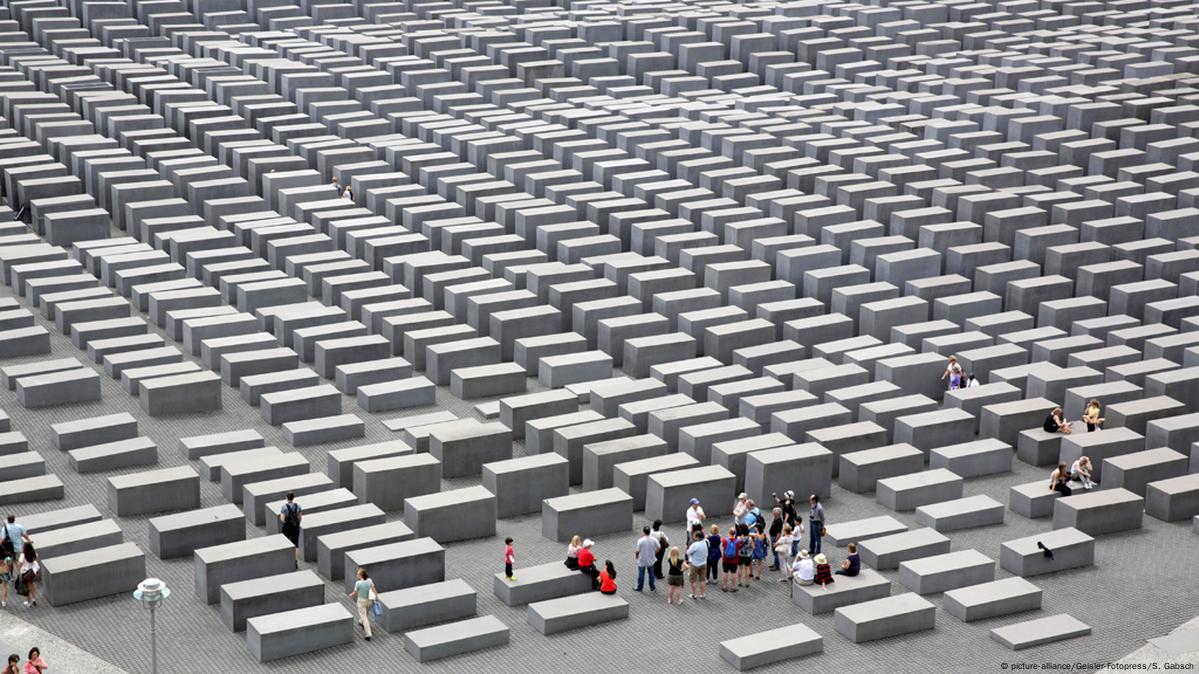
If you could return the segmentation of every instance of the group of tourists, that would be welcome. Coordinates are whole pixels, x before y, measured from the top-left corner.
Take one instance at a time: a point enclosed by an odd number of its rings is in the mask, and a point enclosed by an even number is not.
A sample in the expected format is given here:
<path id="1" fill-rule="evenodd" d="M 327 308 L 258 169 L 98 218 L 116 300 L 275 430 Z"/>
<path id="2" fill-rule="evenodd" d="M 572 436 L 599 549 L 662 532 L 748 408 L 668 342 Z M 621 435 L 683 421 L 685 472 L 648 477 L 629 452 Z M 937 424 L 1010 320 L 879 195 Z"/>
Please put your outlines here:
<path id="1" fill-rule="evenodd" d="M 41 568 L 37 552 L 29 537 L 25 527 L 16 521 L 16 516 L 9 513 L 0 533 L 0 608 L 7 608 L 11 584 L 17 594 L 24 598 L 22 603 L 25 608 L 35 607 L 37 603 L 37 583 L 40 577 Z"/>
<path id="2" fill-rule="evenodd" d="M 754 500 L 741 492 L 731 507 L 732 524 L 723 534 L 719 524 L 710 523 L 699 499 L 692 498 L 685 514 L 686 526 L 681 544 L 673 545 L 660 520 L 644 526 L 632 552 L 637 568 L 636 592 L 657 592 L 657 581 L 666 579 L 668 603 L 681 605 L 684 586 L 689 586 L 689 597 L 694 600 L 706 599 L 706 586 L 719 583 L 723 592 L 735 592 L 763 579 L 763 572 L 778 571 L 780 583 L 790 580 L 797 569 L 791 560 L 809 559 L 813 553 L 819 560 L 825 520 L 824 508 L 816 494 L 808 498 L 808 548 L 800 550 L 805 526 L 792 490 L 781 495 L 771 494 L 774 502 L 768 519 Z M 610 559 L 599 566 L 593 550 L 595 542 L 575 534 L 569 541 L 564 566 L 590 577 L 592 590 L 611 595 L 616 592 L 616 568 Z M 516 560 L 511 538 L 506 538 L 504 553 L 504 575 L 510 582 L 515 580 L 513 565 Z M 846 561 L 843 571 L 856 575 L 859 563 Z"/>

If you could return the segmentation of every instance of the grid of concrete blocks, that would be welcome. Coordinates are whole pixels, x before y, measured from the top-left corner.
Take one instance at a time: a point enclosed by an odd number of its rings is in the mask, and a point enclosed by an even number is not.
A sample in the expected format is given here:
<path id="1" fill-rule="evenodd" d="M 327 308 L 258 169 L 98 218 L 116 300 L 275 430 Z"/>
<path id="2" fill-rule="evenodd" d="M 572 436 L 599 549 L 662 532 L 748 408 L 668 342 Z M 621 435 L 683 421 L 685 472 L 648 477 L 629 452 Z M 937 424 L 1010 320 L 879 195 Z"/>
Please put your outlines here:
<path id="1" fill-rule="evenodd" d="M 42 599 L 54 608 L 130 591 L 146 574 L 146 556 L 194 559 L 195 602 L 214 606 L 260 662 L 351 642 L 355 617 L 325 593 L 328 580 L 351 585 L 355 567 L 368 566 L 383 591 L 380 624 L 419 662 L 508 644 L 510 626 L 478 611 L 475 589 L 445 574 L 446 543 L 496 535 L 496 520 L 539 513 L 544 538 L 633 531 L 634 512 L 675 524 L 695 496 L 719 509 L 743 490 L 763 505 L 775 494 L 873 493 L 886 509 L 915 513 L 918 529 L 884 515 L 829 526 L 826 545 L 861 544 L 863 572 L 828 589 L 795 585 L 796 623 L 724 642 L 709 655 L 742 669 L 820 653 L 825 640 L 802 621 L 828 613 L 842 639 L 860 642 L 1041 608 L 1035 576 L 1091 565 L 1104 535 L 1199 514 L 1199 249 L 1199 42 L 1193 5 L 1177 0 L 798 2 L 467 0 L 339 3 L 335 0 L 7 0 L 0 12 L 0 163 L 7 219 L 0 228 L 0 352 L 6 400 L 30 410 L 100 400 L 102 378 L 114 378 L 148 418 L 216 413 L 229 386 L 294 448 L 363 438 L 367 424 L 386 424 L 392 439 L 329 451 L 323 467 L 247 428 L 178 439 L 188 465 L 158 468 L 159 449 L 127 411 L 54 424 L 51 440 L 74 471 L 106 484 L 107 503 L 54 509 L 65 485 L 4 418 L 0 503 L 44 503 L 22 519 L 42 553 Z M 589 593 L 589 580 L 555 560 L 494 579 L 494 593 L 544 635 L 630 617 L 626 598 Z M 1011 472 L 1014 460 L 1044 468 L 1088 455 L 1101 488 L 1060 498 L 1043 480 L 1011 486 L 1009 503 L 963 493 L 972 478 Z M 1049 557 L 1036 536 L 1002 542 L 997 559 L 974 549 L 953 550 L 946 532 L 1002 524 L 1005 518 L 1045 518 L 1055 546 Z M 1084 622 L 1059 613 L 990 630 L 991 637 L 1013 650 L 1090 633 Z M 287 491 L 305 503 L 299 570 L 277 520 Z M 943 378 L 950 355 L 980 385 L 949 391 Z M 124 540 L 121 519 L 150 514 L 148 543 Z M 1089 399 L 1103 401 L 1103 429 L 1088 433 L 1079 420 Z M 439 387 L 478 406 L 462 417 L 436 404 Z M 226 504 L 200 508 L 200 484 L 217 480 Z M 1041 424 L 1056 406 L 1074 433 L 1047 433 Z M 442 479 L 476 477 L 479 486 L 442 490 Z M 76 347 L 51 353 L 52 334 Z M 411 410 L 384 422 L 371 414 Z"/>

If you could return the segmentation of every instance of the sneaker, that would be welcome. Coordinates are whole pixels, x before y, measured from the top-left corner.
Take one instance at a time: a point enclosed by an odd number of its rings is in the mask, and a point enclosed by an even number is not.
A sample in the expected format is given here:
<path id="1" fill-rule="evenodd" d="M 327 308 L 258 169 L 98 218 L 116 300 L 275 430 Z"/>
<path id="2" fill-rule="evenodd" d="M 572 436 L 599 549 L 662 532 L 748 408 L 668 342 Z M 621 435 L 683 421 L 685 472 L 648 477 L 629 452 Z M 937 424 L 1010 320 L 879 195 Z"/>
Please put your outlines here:
<path id="1" fill-rule="evenodd" d="M 516 582 L 517 579 L 513 576 L 508 576 L 507 579 L 510 582 Z"/>
<path id="2" fill-rule="evenodd" d="M 30 606 L 30 605 L 29 601 L 24 601 L 23 604 L 24 608 L 29 608 Z"/>
<path id="3" fill-rule="evenodd" d="M 779 577 L 778 582 L 784 583 L 782 582 L 787 582 L 788 579 L 786 578 L 780 578 Z"/>
<path id="4" fill-rule="evenodd" d="M 7 606 L 7 601 L 0 601 L 0 608 L 6 608 Z"/>
<path id="5" fill-rule="evenodd" d="M 365 636 L 364 639 L 366 641 L 371 641 L 371 637 L 369 636 Z"/>
<path id="6" fill-rule="evenodd" d="M 692 599 L 696 599 L 696 595 L 694 594 L 689 594 L 689 597 Z"/>

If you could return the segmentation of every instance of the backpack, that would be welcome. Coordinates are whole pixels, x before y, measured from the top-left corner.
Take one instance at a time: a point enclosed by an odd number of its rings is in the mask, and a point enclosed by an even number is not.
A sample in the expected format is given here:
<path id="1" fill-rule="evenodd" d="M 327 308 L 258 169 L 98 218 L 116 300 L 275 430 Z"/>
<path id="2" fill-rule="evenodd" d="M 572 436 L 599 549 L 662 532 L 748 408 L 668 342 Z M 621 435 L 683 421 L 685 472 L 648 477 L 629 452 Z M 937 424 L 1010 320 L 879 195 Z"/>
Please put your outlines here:
<path id="1" fill-rule="evenodd" d="M 284 523 L 285 525 L 294 527 L 299 525 L 299 507 L 293 503 L 283 505 Z"/>
<path id="2" fill-rule="evenodd" d="M 736 559 L 738 554 L 737 547 L 737 542 L 735 538 L 727 538 L 724 543 L 724 559 L 731 561 Z"/>
<path id="3" fill-rule="evenodd" d="M 739 553 L 742 558 L 752 558 L 754 548 L 752 540 L 747 540 L 742 543 Z"/>

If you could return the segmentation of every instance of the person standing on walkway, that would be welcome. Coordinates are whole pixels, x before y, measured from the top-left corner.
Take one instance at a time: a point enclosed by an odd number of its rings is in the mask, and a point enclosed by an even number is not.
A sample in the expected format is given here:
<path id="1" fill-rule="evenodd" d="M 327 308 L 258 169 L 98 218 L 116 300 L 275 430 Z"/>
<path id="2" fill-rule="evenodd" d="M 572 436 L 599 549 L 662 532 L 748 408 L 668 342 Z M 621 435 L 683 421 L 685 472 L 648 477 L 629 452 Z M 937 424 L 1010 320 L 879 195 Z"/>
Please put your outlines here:
<path id="1" fill-rule="evenodd" d="M 21 674 L 19 665 L 20 659 L 19 654 L 10 654 L 7 659 L 7 663 L 4 669 L 0 670 L 0 674 Z"/>
<path id="2" fill-rule="evenodd" d="M 705 598 L 707 567 L 709 560 L 709 544 L 702 531 L 696 531 L 693 540 L 687 550 L 687 561 L 691 592 L 689 596 L 693 599 L 701 599 Z"/>
<path id="3" fill-rule="evenodd" d="M 654 570 L 654 575 L 657 580 L 661 580 L 664 578 L 663 571 L 663 562 L 666 552 L 670 546 L 670 540 L 661 529 L 662 524 L 662 520 L 655 520 L 652 525 L 651 536 L 658 542 L 658 548 Z"/>
<path id="4" fill-rule="evenodd" d="M 778 541 L 774 546 L 775 556 L 780 562 L 777 567 L 781 575 L 780 582 L 784 582 L 791 576 L 791 551 L 794 539 L 792 526 L 784 524 L 783 531 Z"/>
<path id="5" fill-rule="evenodd" d="M 302 509 L 299 504 L 295 502 L 294 492 L 287 492 L 286 501 L 279 513 L 279 517 L 281 533 L 292 543 L 295 548 L 296 563 L 298 568 L 300 525 L 302 517 Z"/>
<path id="6" fill-rule="evenodd" d="M 812 494 L 809 500 L 810 504 L 809 521 L 809 552 L 813 555 L 820 553 L 825 519 L 825 514 L 818 495 Z"/>
<path id="7" fill-rule="evenodd" d="M 668 565 L 668 574 L 667 578 L 668 586 L 668 604 L 674 603 L 677 597 L 677 602 L 681 607 L 682 590 L 684 582 L 684 569 L 685 563 L 680 554 L 679 548 L 676 546 L 671 548 L 669 552 Z"/>
<path id="8" fill-rule="evenodd" d="M 34 647 L 30 649 L 25 666 L 25 674 L 41 674 L 49 669 L 48 665 L 42 657 L 38 647 Z"/>
<path id="9" fill-rule="evenodd" d="M 16 521 L 16 516 L 10 513 L 7 517 L 7 521 L 0 533 L 0 548 L 9 556 L 16 558 L 21 551 L 24 543 L 28 541 L 28 536 L 25 527 Z"/>
<path id="10" fill-rule="evenodd" d="M 733 506 L 732 512 L 734 519 L 734 524 L 740 533 L 746 522 L 745 520 L 748 509 L 748 496 L 745 492 L 741 492 Z"/>
<path id="11" fill-rule="evenodd" d="M 721 548 L 722 539 L 720 534 L 718 525 L 714 524 L 711 527 L 709 536 L 707 537 L 708 549 L 707 576 L 707 584 L 711 584 L 715 585 L 718 581 L 720 576 Z"/>
<path id="12" fill-rule="evenodd" d="M 785 524 L 781 507 L 775 507 L 772 512 L 772 520 L 769 527 L 770 547 L 773 552 L 772 564 L 769 568 L 773 571 L 777 571 L 780 567 L 780 558 L 777 547 L 782 535 Z"/>
<path id="13" fill-rule="evenodd" d="M 738 576 L 738 564 L 739 560 L 737 531 L 735 527 L 729 529 L 727 537 L 723 538 L 721 542 L 722 558 L 722 567 L 721 586 L 722 592 L 737 592 Z"/>
<path id="14" fill-rule="evenodd" d="M 372 634 L 370 622 L 370 614 L 376 595 L 375 587 L 366 570 L 360 567 L 357 571 L 357 580 L 354 585 L 354 590 L 347 596 L 356 602 L 358 620 L 364 631 L 364 639 L 370 642 Z"/>
<path id="15" fill-rule="evenodd" d="M 505 574 L 506 579 L 510 582 L 515 582 L 514 572 L 515 554 L 513 546 L 513 538 L 508 536 L 505 540 L 504 562 Z"/>
<path id="16" fill-rule="evenodd" d="M 637 542 L 635 546 L 634 557 L 637 563 L 637 583 L 635 591 L 639 593 L 643 591 L 645 577 L 648 572 L 649 580 L 649 587 L 651 592 L 656 592 L 654 568 L 656 563 L 658 546 L 657 540 L 651 534 L 651 530 L 648 526 L 643 528 L 643 535 Z"/>
<path id="17" fill-rule="evenodd" d="M 26 542 L 20 558 L 18 580 L 24 588 L 27 598 L 24 602 L 24 608 L 37 607 L 36 581 L 40 571 L 40 563 L 35 548 L 31 542 Z"/>
<path id="18" fill-rule="evenodd" d="M 702 532 L 703 524 L 706 519 L 706 515 L 701 506 L 700 500 L 696 498 L 692 498 L 686 513 L 687 538 L 684 540 L 690 540 L 694 531 L 699 530 Z"/>

